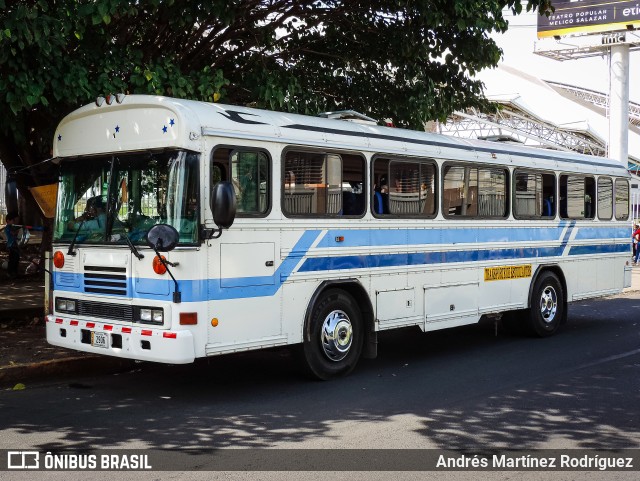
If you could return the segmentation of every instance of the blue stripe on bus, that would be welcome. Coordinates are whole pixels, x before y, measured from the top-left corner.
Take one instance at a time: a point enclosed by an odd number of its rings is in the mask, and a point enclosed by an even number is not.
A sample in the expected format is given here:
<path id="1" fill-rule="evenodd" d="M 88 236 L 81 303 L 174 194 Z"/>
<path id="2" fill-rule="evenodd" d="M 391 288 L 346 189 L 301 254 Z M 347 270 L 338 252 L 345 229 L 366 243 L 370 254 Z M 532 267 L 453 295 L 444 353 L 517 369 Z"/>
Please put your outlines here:
<path id="1" fill-rule="evenodd" d="M 442 229 L 438 228 L 420 229 L 365 229 L 361 230 L 341 229 L 329 230 L 318 245 L 319 248 L 340 247 L 373 247 L 403 245 L 416 245 L 474 243 L 537 241 L 558 241 L 565 225 L 560 225 L 555 227 L 533 228 L 470 228 Z M 342 241 L 336 241 L 336 237 L 342 237 Z"/>
<path id="2" fill-rule="evenodd" d="M 565 232 L 562 239 L 561 244 L 561 253 L 567 245 L 568 243 L 576 223 L 576 221 L 574 220 L 570 222 L 569 226 Z"/>
<path id="3" fill-rule="evenodd" d="M 295 268 L 317 238 L 321 231 L 315 230 L 304 232 L 289 254 L 283 261 L 272 276 L 254 277 L 245 277 L 225 280 L 241 287 L 227 288 L 221 288 L 221 279 L 185 280 L 178 280 L 178 285 L 184 302 L 192 302 L 212 299 L 262 297 L 274 295 L 293 272 Z M 138 292 L 131 286 L 132 278 L 127 278 L 128 292 L 135 292 L 135 298 L 165 300 L 171 299 L 174 288 L 173 280 L 167 279 L 143 279 L 145 291 L 154 291 L 163 294 L 156 294 L 149 292 L 142 293 Z M 76 274 L 53 272 L 55 290 L 84 293 L 82 282 L 84 275 L 80 273 Z M 76 280 L 79 287 L 75 287 L 67 285 L 71 276 Z M 61 283 L 62 275 L 67 280 L 66 284 Z M 230 297 L 226 292 L 234 292 Z"/>
<path id="4" fill-rule="evenodd" d="M 530 247 L 482 250 L 441 251 L 435 252 L 365 255 L 337 256 L 307 259 L 297 272 L 313 272 L 335 270 L 412 266 L 445 263 L 475 262 L 493 260 L 513 260 L 562 256 L 563 246 L 559 247 Z M 240 288 L 254 293 L 258 296 L 273 295 L 288 278 L 298 261 L 288 257 L 276 272 L 275 277 L 246 277 L 234 279 L 224 279 L 236 285 L 241 284 L 238 288 L 222 288 L 220 279 L 190 280 L 178 280 L 179 284 L 199 298 L 204 298 L 205 292 L 194 294 L 198 291 L 207 291 L 217 293 Z M 623 253 L 630 250 L 630 244 L 609 244 L 571 247 L 569 255 L 582 255 L 612 253 Z M 173 291 L 173 282 L 167 279 L 148 279 L 144 279 L 146 289 L 158 292 L 167 292 L 166 285 L 170 287 L 169 291 Z M 54 272 L 55 289 L 73 292 L 84 292 L 82 287 L 77 288 L 59 285 L 57 281 L 60 272 Z M 149 298 L 170 297 L 164 294 L 138 293 L 138 297 Z M 198 287 L 199 282 L 207 285 Z M 83 274 L 74 274 L 80 278 Z M 252 297 L 248 294 L 242 297 Z"/>
<path id="5" fill-rule="evenodd" d="M 328 231 L 318 244 L 319 248 L 379 247 L 383 246 L 447 244 L 504 242 L 521 242 L 560 241 L 565 247 L 575 226 L 576 220 L 566 222 L 562 222 L 553 227 L 542 227 L 468 228 L 443 229 L 439 228 L 419 229 L 333 229 Z M 576 234 L 576 239 L 583 240 L 592 240 L 617 238 L 621 239 L 630 237 L 628 228 L 592 227 L 579 227 Z M 568 223 L 568 227 L 563 237 L 562 234 Z M 337 238 L 343 239 L 338 242 Z"/>
<path id="6" fill-rule="evenodd" d="M 553 247 L 515 247 L 500 249 L 469 249 L 463 250 L 414 253 L 349 255 L 306 259 L 297 272 L 318 272 L 322 271 L 411 266 L 469 262 L 519 260 L 562 256 L 576 223 L 572 220 L 559 240 L 566 223 L 561 223 L 557 228 L 536 230 L 541 233 L 546 230 L 545 239 L 560 241 L 560 245 Z M 295 268 L 308 253 L 321 231 L 315 230 L 305 232 L 272 276 L 225 279 L 178 280 L 183 302 L 273 296 L 293 273 Z M 358 235 L 360 244 L 351 245 L 391 245 L 381 241 L 397 241 L 400 246 L 416 238 L 422 239 L 433 230 L 414 231 L 402 229 L 394 231 L 347 231 L 353 242 Z M 135 297 L 142 299 L 170 300 L 174 282 L 168 279 L 138 279 L 144 283 L 146 293 L 136 292 L 130 277 L 127 281 L 128 292 L 135 292 Z M 630 243 L 608 244 L 602 245 L 576 246 L 570 248 L 569 256 L 626 252 L 630 250 Z M 54 285 L 57 290 L 62 291 L 83 293 L 83 275 L 58 272 L 54 272 Z M 627 229 L 590 229 L 579 238 L 600 239 L 603 233 L 628 236 Z M 323 247 L 322 243 L 332 234 L 346 232 L 334 230 L 324 236 L 318 247 Z M 484 238 L 497 239 L 501 234 L 495 231 Z M 444 229 L 437 229 L 439 239 L 446 238 Z M 235 286 L 222 288 L 222 283 Z M 76 287 L 69 285 L 72 278 Z M 532 240 L 531 235 L 525 240 Z"/>
<path id="7" fill-rule="evenodd" d="M 631 229 L 628 227 L 580 227 L 575 238 L 577 240 L 591 240 L 598 239 L 631 238 Z"/>
<path id="8" fill-rule="evenodd" d="M 312 258 L 307 259 L 298 272 L 316 272 L 332 270 L 357 269 L 411 266 L 435 264 L 447 264 L 469 262 L 531 259 L 561 256 L 565 246 L 564 244 L 558 247 L 531 247 L 479 250 L 444 251 L 420 253 L 409 253 L 374 255 L 353 255 Z M 629 244 L 611 244 L 591 246 L 579 246 L 571 248 L 569 255 L 577 255 L 625 252 L 630 249 Z"/>
<path id="9" fill-rule="evenodd" d="M 631 256 L 631 242 L 626 244 L 607 244 L 591 246 L 575 246 L 570 248 L 569 255 L 581 255 L 594 254 L 617 253 L 622 253 L 626 252 Z"/>

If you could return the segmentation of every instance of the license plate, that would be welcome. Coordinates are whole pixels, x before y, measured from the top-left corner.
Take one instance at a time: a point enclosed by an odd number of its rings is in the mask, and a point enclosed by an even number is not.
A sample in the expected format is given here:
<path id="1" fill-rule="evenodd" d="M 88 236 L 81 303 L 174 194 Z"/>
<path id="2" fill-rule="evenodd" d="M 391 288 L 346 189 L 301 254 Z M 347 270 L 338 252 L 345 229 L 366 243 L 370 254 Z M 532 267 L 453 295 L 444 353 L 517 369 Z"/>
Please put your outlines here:
<path id="1" fill-rule="evenodd" d="M 93 347 L 108 348 L 108 336 L 106 333 L 98 332 L 93 332 L 92 330 L 91 335 L 91 344 Z"/>

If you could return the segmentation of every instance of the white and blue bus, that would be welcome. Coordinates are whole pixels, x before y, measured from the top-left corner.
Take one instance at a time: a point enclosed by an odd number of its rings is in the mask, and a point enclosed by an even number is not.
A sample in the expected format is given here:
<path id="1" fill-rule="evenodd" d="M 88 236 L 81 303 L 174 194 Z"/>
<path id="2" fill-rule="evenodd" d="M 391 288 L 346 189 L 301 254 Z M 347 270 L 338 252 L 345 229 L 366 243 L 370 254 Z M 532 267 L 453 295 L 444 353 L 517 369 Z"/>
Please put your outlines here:
<path id="1" fill-rule="evenodd" d="M 66 116 L 55 132 L 53 160 L 59 164 L 60 176 L 53 244 L 52 309 L 46 327 L 50 344 L 97 354 L 167 363 L 189 363 L 201 357 L 297 344 L 311 373 L 324 380 L 351 372 L 360 357 L 375 357 L 378 331 L 410 326 L 429 331 L 476 323 L 484 316 L 507 319 L 538 336 L 551 336 L 566 319 L 568 302 L 618 293 L 631 282 L 629 177 L 625 165 L 610 159 L 455 138 L 347 121 L 160 97 L 119 95 L 101 99 Z"/>

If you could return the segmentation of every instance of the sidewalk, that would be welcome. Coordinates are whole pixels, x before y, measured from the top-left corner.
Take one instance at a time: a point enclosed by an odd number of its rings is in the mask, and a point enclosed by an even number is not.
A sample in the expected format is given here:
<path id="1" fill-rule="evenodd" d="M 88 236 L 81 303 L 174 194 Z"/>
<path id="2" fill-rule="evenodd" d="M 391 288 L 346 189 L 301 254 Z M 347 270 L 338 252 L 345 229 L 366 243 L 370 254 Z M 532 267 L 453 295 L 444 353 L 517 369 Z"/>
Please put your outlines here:
<path id="1" fill-rule="evenodd" d="M 44 315 L 44 278 L 31 277 L 17 280 L 12 282 L 5 279 L 0 279 L 0 388 L 10 388 L 19 383 L 28 385 L 31 381 L 91 374 L 122 371 L 134 367 L 134 362 L 105 356 L 97 356 L 52 346 L 46 342 Z M 632 286 L 622 292 L 640 290 L 640 266 L 632 268 Z"/>
<path id="2" fill-rule="evenodd" d="M 66 377 L 73 375 L 88 375 L 95 371 L 110 372 L 126 369 L 133 366 L 133 362 L 109 357 L 92 355 L 49 345 L 46 340 L 44 313 L 44 281 L 42 276 L 26 277 L 11 281 L 4 278 L 0 278 L 0 388 L 11 388 L 19 383 L 27 385 L 32 381 Z"/>

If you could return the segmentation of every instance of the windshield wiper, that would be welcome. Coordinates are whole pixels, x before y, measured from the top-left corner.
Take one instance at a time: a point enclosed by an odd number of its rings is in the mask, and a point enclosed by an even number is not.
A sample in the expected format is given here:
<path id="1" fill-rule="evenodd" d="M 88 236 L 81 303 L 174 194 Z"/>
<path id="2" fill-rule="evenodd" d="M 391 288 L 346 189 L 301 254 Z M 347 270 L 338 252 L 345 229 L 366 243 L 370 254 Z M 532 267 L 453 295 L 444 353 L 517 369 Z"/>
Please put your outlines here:
<path id="1" fill-rule="evenodd" d="M 74 256 L 76 255 L 76 251 L 75 253 L 74 248 L 77 238 L 77 237 L 84 224 L 85 220 L 86 219 L 82 219 L 76 231 L 73 239 L 69 246 L 68 250 L 67 255 Z"/>
<path id="2" fill-rule="evenodd" d="M 132 253 L 140 260 L 144 258 L 144 255 L 139 252 L 126 233 L 127 232 L 123 232 L 124 237 Z"/>

